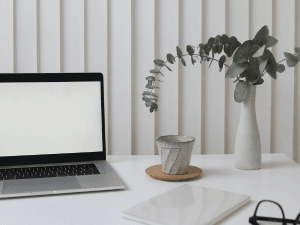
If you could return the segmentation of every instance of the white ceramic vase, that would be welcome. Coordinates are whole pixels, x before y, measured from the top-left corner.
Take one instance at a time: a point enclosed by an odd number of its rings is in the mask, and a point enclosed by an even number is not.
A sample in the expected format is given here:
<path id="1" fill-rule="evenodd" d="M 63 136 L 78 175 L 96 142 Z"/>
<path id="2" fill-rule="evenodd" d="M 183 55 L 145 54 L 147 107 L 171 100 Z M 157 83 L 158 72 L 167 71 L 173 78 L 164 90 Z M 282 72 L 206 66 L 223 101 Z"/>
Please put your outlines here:
<path id="1" fill-rule="evenodd" d="M 239 169 L 248 170 L 253 170 L 261 168 L 261 145 L 259 132 L 257 122 L 256 116 L 255 105 L 256 85 L 251 85 L 247 99 L 241 103 L 241 108 L 240 119 L 237 132 L 235 144 L 235 150 L 234 155 L 235 167 Z"/>

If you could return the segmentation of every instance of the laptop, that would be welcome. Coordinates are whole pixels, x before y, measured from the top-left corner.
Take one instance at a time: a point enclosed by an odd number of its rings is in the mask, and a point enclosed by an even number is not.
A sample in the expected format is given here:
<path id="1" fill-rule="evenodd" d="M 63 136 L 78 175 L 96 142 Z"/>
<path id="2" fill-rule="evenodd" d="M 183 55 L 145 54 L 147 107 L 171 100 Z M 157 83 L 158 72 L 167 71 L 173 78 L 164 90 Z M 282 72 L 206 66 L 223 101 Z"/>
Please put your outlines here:
<path id="1" fill-rule="evenodd" d="M 0 74 L 0 198 L 57 194 L 77 192 L 85 192 L 118 189 L 124 189 L 126 185 L 106 160 L 104 102 L 103 77 L 102 73 L 49 73 L 31 74 L 19 73 L 17 74 Z"/>

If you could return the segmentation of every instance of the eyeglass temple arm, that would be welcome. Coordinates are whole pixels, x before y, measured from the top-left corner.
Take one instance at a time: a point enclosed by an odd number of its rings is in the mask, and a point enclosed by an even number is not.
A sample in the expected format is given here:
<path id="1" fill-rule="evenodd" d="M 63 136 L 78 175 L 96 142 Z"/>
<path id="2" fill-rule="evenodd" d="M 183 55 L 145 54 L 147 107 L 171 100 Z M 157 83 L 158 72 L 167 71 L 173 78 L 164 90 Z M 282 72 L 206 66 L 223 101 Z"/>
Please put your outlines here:
<path id="1" fill-rule="evenodd" d="M 286 225 L 284 212 L 281 206 L 276 202 L 269 200 L 263 200 L 259 202 L 256 207 L 253 217 L 252 217 L 253 219 L 256 218 L 257 211 L 259 206 L 262 202 L 270 202 L 276 204 L 280 209 L 282 213 L 283 217 L 283 225 Z M 297 218 L 300 217 L 300 214 L 299 214 Z M 296 223 L 297 225 L 297 222 Z"/>
<path id="2" fill-rule="evenodd" d="M 299 222 L 300 218 L 300 212 L 296 218 L 295 223 L 295 225 L 300 224 L 300 220 Z"/>

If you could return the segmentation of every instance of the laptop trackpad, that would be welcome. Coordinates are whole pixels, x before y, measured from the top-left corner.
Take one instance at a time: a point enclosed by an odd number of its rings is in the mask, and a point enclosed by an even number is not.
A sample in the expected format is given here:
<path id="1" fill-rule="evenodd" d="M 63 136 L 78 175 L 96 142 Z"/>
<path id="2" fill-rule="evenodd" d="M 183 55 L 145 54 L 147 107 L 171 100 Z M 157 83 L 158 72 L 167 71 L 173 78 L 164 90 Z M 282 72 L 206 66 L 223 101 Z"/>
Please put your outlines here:
<path id="1" fill-rule="evenodd" d="M 2 194 L 8 194 L 19 193 L 34 192 L 47 191 L 60 190 L 81 189 L 81 187 L 80 183 L 76 177 L 71 176 L 69 177 L 45 178 L 32 179 L 14 180 L 8 180 L 4 181 L 3 187 Z"/>

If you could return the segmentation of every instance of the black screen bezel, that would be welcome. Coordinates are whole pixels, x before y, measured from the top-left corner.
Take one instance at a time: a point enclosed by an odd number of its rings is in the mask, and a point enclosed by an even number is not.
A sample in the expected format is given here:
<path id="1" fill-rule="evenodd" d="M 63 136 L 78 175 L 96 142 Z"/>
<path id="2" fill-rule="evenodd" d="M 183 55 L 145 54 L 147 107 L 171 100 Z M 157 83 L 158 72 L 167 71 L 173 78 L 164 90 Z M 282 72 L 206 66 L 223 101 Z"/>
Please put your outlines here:
<path id="1" fill-rule="evenodd" d="M 99 152 L 70 153 L 54 154 L 33 155 L 11 156 L 6 156 L 0 157 L 0 166 L 15 166 L 22 165 L 39 164 L 62 163 L 78 162 L 100 160 L 106 160 L 106 150 L 105 133 L 104 96 L 103 77 L 103 73 L 10 73 L 12 74 L 6 73 L 4 74 L 0 74 L 0 83 L 10 83 L 43 82 L 65 82 L 96 81 L 100 81 L 101 102 L 102 128 L 102 147 L 103 151 L 99 150 Z"/>

